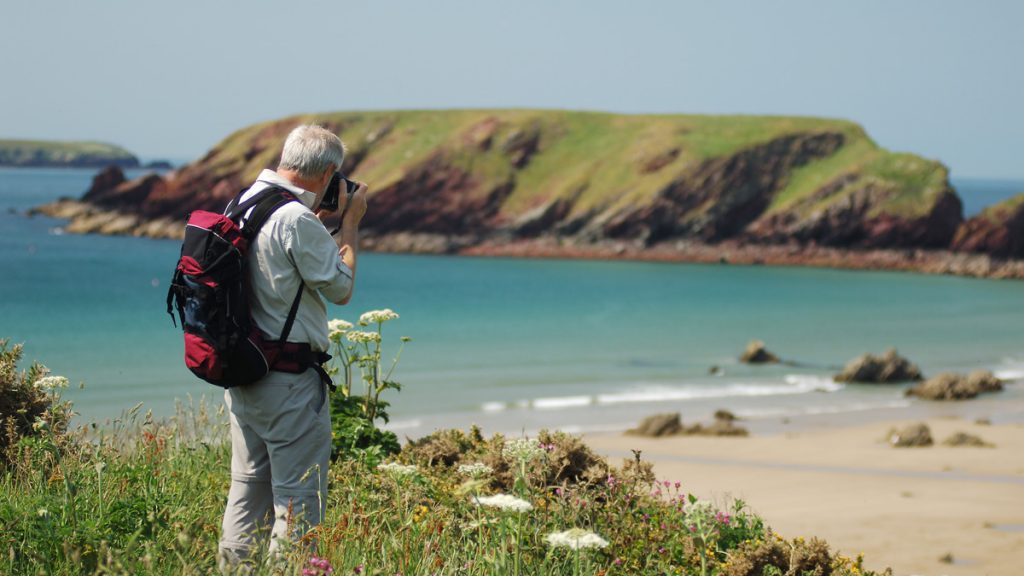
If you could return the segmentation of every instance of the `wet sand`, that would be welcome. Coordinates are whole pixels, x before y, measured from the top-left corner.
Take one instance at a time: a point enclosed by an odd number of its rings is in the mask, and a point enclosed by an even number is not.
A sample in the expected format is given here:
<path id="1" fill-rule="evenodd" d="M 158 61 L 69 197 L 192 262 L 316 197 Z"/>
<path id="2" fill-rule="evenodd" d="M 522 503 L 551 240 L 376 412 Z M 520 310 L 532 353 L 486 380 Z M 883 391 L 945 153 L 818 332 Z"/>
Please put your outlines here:
<path id="1" fill-rule="evenodd" d="M 936 444 L 925 448 L 891 448 L 885 440 L 890 429 L 913 421 L 876 422 L 839 428 L 802 427 L 800 431 L 743 438 L 680 437 L 653 439 L 611 434 L 587 435 L 588 445 L 615 461 L 631 456 L 630 449 L 641 449 L 643 458 L 654 462 L 659 479 L 680 480 L 688 492 L 723 503 L 730 498 L 742 498 L 782 536 L 822 537 L 845 555 L 865 554 L 865 566 L 874 570 L 892 567 L 896 576 L 970 575 L 1019 576 L 1024 570 L 1024 423 L 982 425 L 962 418 L 934 418 L 927 420 Z M 958 430 L 974 434 L 995 445 L 991 448 L 943 446 L 941 442 Z M 952 563 L 939 560 L 951 553 Z"/>

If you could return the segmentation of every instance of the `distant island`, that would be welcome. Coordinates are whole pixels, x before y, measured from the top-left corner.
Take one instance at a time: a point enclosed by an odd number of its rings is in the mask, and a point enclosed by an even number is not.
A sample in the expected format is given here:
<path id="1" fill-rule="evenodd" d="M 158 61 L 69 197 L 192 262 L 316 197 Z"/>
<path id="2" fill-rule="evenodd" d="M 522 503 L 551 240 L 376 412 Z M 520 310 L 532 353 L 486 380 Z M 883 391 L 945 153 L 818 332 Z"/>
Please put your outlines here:
<path id="1" fill-rule="evenodd" d="M 45 213 L 71 219 L 68 231 L 180 238 L 186 213 L 199 208 L 219 210 L 264 168 L 275 166 L 286 133 L 298 123 L 317 122 L 340 134 L 349 147 L 345 172 L 371 184 L 371 209 L 366 218 L 365 246 L 378 251 L 814 265 L 1024 278 L 1024 202 L 1016 199 L 965 222 L 961 200 L 948 182 L 948 169 L 939 162 L 879 148 L 857 124 L 848 121 L 798 117 L 627 115 L 586 112 L 523 110 L 343 112 L 295 116 L 246 127 L 227 137 L 198 160 L 165 177 L 152 175 L 129 181 L 116 169 L 99 174 L 84 198 L 43 207 Z"/>
<path id="2" fill-rule="evenodd" d="M 138 168 L 140 163 L 137 157 L 123 148 L 112 144 L 93 142 L 24 140 L 0 140 L 0 166 L 33 167 L 102 167 L 113 165 L 124 168 Z"/>
<path id="3" fill-rule="evenodd" d="M 117 145 L 98 142 L 53 141 L 0 139 L 0 166 L 17 167 L 61 167 L 84 168 L 101 168 L 113 165 L 122 168 L 147 168 L 157 170 L 169 170 L 174 167 L 168 162 L 163 160 L 155 160 L 144 164 L 132 153 Z"/>

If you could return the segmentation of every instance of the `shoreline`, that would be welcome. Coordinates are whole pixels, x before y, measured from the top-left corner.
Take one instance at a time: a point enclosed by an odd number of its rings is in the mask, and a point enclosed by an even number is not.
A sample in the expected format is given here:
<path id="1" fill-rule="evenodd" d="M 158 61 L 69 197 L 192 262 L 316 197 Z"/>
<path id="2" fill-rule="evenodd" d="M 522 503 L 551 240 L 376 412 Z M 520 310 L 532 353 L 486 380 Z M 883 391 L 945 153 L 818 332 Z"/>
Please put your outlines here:
<path id="1" fill-rule="evenodd" d="M 889 429 L 920 420 L 897 419 L 742 438 L 686 436 L 654 439 L 616 434 L 588 434 L 583 437 L 592 449 L 615 462 L 632 456 L 631 450 L 640 449 L 645 460 L 651 461 L 660 480 L 682 481 L 684 490 L 718 502 L 728 497 L 740 497 L 785 537 L 814 534 L 850 556 L 863 552 L 868 568 L 879 570 L 891 565 L 896 576 L 969 575 L 1009 576 L 1017 574 L 1024 559 L 1024 509 L 1013 504 L 1024 502 L 1024 422 L 984 425 L 960 418 L 926 418 L 936 445 L 922 448 L 893 448 L 884 443 Z M 956 431 L 969 432 L 995 444 L 990 448 L 944 446 L 940 442 Z M 952 564 L 940 559 L 952 554 Z"/>
<path id="2" fill-rule="evenodd" d="M 631 243 L 608 241 L 590 245 L 562 245 L 555 239 L 517 241 L 503 244 L 486 243 L 460 250 L 458 254 L 469 256 L 599 260 L 622 260 L 656 262 L 735 265 L 754 265 L 825 268 L 844 270 L 888 271 L 998 279 L 1024 279 L 1024 261 L 996 259 L 984 254 L 969 254 L 938 250 L 911 249 L 901 250 L 877 249 L 842 249 L 819 246 L 749 244 L 738 241 L 726 241 L 714 245 L 686 240 L 661 243 L 646 247 L 637 247 Z"/>
<path id="3" fill-rule="evenodd" d="M 919 249 L 844 249 L 821 246 L 789 244 L 752 244 L 734 240 L 711 244 L 688 240 L 668 241 L 646 246 L 630 241 L 603 240 L 590 243 L 583 243 L 565 238 L 544 237 L 531 239 L 486 239 L 400 232 L 376 236 L 371 231 L 362 238 L 362 248 L 368 252 L 467 256 L 474 257 L 629 261 L 738 265 L 759 265 L 826 268 L 850 270 L 889 271 L 995 279 L 1024 280 L 1024 260 L 1007 260 L 981 254 Z M 28 215 L 40 214 L 68 221 L 64 228 L 67 233 L 114 235 L 180 240 L 183 236 L 183 223 L 164 217 L 152 219 L 98 207 L 78 200 L 64 199 L 30 209 Z"/>

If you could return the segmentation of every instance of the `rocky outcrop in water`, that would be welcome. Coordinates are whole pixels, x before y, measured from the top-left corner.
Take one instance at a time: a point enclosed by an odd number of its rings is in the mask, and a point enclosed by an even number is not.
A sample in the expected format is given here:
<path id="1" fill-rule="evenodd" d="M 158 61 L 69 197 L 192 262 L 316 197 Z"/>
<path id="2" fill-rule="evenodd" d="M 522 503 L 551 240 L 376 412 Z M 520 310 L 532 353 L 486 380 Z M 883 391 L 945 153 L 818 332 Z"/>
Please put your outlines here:
<path id="1" fill-rule="evenodd" d="M 979 370 L 966 375 L 947 372 L 939 374 L 907 390 L 905 395 L 931 400 L 959 400 L 972 399 L 983 393 L 999 391 L 1003 389 L 1002 383 L 991 371 Z"/>
<path id="2" fill-rule="evenodd" d="M 744 351 L 740 356 L 739 360 L 744 363 L 752 364 L 775 363 L 779 363 L 779 358 L 774 354 L 767 350 L 764 342 L 760 340 L 754 340 L 749 343 Z"/>
<path id="3" fill-rule="evenodd" d="M 834 380 L 838 382 L 873 383 L 890 383 L 922 380 L 922 374 L 919 368 L 904 357 L 898 355 L 896 349 L 889 349 L 882 355 L 865 354 L 849 362 L 842 371 L 834 376 Z"/>

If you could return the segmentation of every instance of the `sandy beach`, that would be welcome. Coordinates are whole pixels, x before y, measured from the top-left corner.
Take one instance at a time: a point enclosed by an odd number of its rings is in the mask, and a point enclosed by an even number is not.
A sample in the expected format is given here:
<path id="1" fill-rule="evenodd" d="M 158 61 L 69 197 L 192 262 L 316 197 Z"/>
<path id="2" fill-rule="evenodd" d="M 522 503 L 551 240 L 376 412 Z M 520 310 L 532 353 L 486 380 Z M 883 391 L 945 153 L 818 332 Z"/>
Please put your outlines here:
<path id="1" fill-rule="evenodd" d="M 821 537 L 845 555 L 865 554 L 868 569 L 892 568 L 896 576 L 980 575 L 993 576 L 1018 576 L 1024 571 L 1024 423 L 978 424 L 971 418 L 932 418 L 927 421 L 936 445 L 920 448 L 894 448 L 885 443 L 889 429 L 917 421 L 876 422 L 837 428 L 803 428 L 798 431 L 741 438 L 699 437 L 641 438 L 616 434 L 588 435 L 587 443 L 614 461 L 631 456 L 631 449 L 641 450 L 644 458 L 653 462 L 659 479 L 679 480 L 689 492 L 721 503 L 731 497 L 742 498 L 778 532 L 787 537 Z M 995 447 L 949 447 L 941 442 L 959 430 L 980 436 Z"/>

